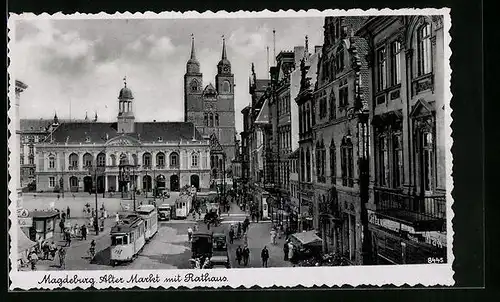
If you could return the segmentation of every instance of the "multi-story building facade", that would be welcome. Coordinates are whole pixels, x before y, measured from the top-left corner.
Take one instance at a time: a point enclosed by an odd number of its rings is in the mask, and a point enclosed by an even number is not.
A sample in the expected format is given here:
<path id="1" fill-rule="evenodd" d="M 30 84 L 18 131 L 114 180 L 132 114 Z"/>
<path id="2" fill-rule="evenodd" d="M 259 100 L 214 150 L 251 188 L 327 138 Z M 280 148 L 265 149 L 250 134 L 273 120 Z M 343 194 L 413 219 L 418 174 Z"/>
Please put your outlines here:
<path id="1" fill-rule="evenodd" d="M 222 146 L 222 152 L 212 152 L 210 163 L 212 170 L 212 180 L 220 180 L 224 178 L 225 173 L 231 166 L 231 161 L 234 157 L 234 141 L 236 132 L 235 127 L 234 90 L 234 75 L 231 71 L 231 64 L 227 57 L 225 42 L 223 38 L 222 53 L 221 59 L 217 65 L 217 74 L 215 77 L 215 87 L 211 82 L 203 88 L 203 75 L 200 70 L 200 64 L 196 57 L 194 40 L 193 36 L 191 54 L 186 66 L 186 72 L 184 76 L 184 92 L 185 122 L 191 122 L 195 124 L 198 131 L 205 137 L 212 137 L 212 141 L 217 145 Z"/>
<path id="2" fill-rule="evenodd" d="M 133 188 L 143 191 L 167 189 L 175 191 L 186 185 L 191 185 L 201 189 L 208 189 L 210 181 L 210 143 L 200 134 L 191 122 L 135 122 L 133 107 L 133 93 L 125 84 L 118 95 L 118 114 L 117 121 L 108 123 L 98 122 L 65 122 L 58 125 L 43 142 L 36 145 L 35 153 L 37 191 L 91 191 L 95 189 L 99 192 L 110 191 L 127 191 Z M 131 165 L 132 173 L 128 181 L 120 177 L 120 165 L 127 162 Z"/>
<path id="3" fill-rule="evenodd" d="M 369 101 L 371 129 L 370 186 L 370 199 L 368 213 L 373 253 L 376 263 L 427 263 L 429 256 L 446 262 L 446 177 L 445 154 L 447 146 L 444 125 L 445 108 L 444 91 L 444 45 L 443 20 L 442 16 L 383 16 L 370 18 L 359 33 L 369 41 L 370 47 L 369 59 L 372 90 Z"/>
<path id="4" fill-rule="evenodd" d="M 365 58 L 368 46 L 364 39 L 353 35 L 365 22 L 366 17 L 325 17 L 324 42 L 321 58 L 318 63 L 316 87 L 312 96 L 311 123 L 313 134 L 311 139 L 314 162 L 311 180 L 313 184 L 315 207 L 314 224 L 316 229 L 320 230 L 324 241 L 324 250 L 337 252 L 353 264 L 363 264 L 362 247 L 362 225 L 361 168 L 359 159 L 361 155 L 360 146 L 362 142 L 359 113 L 365 106 L 362 97 L 368 93 L 368 65 Z"/>
<path id="5" fill-rule="evenodd" d="M 23 157 L 21 154 L 22 146 L 21 141 L 21 135 L 20 128 L 21 130 L 20 113 L 20 97 L 22 92 L 29 87 L 21 81 L 17 80 L 15 82 L 15 101 L 12 107 L 14 112 L 15 123 L 15 127 L 14 144 L 20 147 L 20 151 L 12 150 L 11 159 L 14 163 L 19 161 L 23 162 Z M 22 181 L 21 176 L 23 171 L 22 172 L 22 168 L 18 170 L 19 175 L 17 175 L 16 184 L 16 203 L 18 208 L 22 208 Z M 16 178 L 15 170 L 12 176 Z"/>

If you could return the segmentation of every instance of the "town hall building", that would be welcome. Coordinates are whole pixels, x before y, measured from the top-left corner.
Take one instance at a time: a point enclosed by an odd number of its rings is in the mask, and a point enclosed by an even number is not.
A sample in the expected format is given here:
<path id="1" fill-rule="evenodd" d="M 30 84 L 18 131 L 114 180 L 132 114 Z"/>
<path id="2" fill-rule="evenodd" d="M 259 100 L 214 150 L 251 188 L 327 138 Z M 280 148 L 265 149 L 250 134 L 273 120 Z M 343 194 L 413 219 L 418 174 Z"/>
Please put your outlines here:
<path id="1" fill-rule="evenodd" d="M 50 192 L 63 190 L 73 192 L 84 191 L 91 192 L 95 189 L 99 192 L 126 192 L 133 189 L 150 192 L 154 189 L 177 191 L 187 185 L 203 190 L 210 186 L 210 141 L 204 138 L 192 122 L 136 122 L 133 107 L 134 96 L 126 81 L 118 96 L 118 114 L 116 122 L 97 122 L 97 120 L 84 122 L 61 122 L 43 141 L 36 145 L 35 157 L 36 167 L 36 191 Z"/>

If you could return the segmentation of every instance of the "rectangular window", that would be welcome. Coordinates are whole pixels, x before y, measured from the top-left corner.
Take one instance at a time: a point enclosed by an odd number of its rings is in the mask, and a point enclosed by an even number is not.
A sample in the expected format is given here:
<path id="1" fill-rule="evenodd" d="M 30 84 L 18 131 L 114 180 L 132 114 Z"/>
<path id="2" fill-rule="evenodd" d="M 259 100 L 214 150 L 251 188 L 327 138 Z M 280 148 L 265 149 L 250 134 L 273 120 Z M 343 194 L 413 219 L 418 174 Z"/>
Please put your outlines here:
<path id="1" fill-rule="evenodd" d="M 387 77 L 387 72 L 386 67 L 387 69 L 386 56 L 386 51 L 385 47 L 380 49 L 377 52 L 377 81 L 378 81 L 377 85 L 378 91 L 382 91 L 386 88 L 387 80 L 386 75 Z"/>
<path id="2" fill-rule="evenodd" d="M 34 147 L 35 146 L 31 145 L 29 147 L 29 153 L 30 155 L 34 154 Z"/>
<path id="3" fill-rule="evenodd" d="M 403 181 L 403 153 L 401 141 L 401 134 L 397 134 L 393 136 L 393 168 L 394 172 L 392 173 L 394 174 L 393 179 L 393 186 L 394 188 L 398 188 L 402 185 Z"/>
<path id="4" fill-rule="evenodd" d="M 35 164 L 34 163 L 34 157 L 33 156 L 29 156 L 28 159 L 28 163 L 31 165 Z"/>
<path id="5" fill-rule="evenodd" d="M 23 165 L 24 165 L 24 157 L 21 153 L 20 160 L 20 164 Z"/>
<path id="6" fill-rule="evenodd" d="M 324 97 L 320 99 L 319 114 L 321 120 L 327 116 L 327 102 L 326 97 Z"/>
<path id="7" fill-rule="evenodd" d="M 348 105 L 348 99 L 349 95 L 348 90 L 348 86 L 346 85 L 340 88 L 339 89 L 339 105 L 340 107 L 344 107 Z"/>
<path id="8" fill-rule="evenodd" d="M 401 44 L 399 41 L 395 41 L 392 43 L 391 50 L 391 75 L 392 83 L 390 84 L 395 85 L 400 84 L 401 80 Z"/>
<path id="9" fill-rule="evenodd" d="M 50 157 L 49 160 L 49 167 L 50 169 L 54 169 L 55 167 L 55 159 L 54 157 Z"/>
<path id="10" fill-rule="evenodd" d="M 55 186 L 55 177 L 49 177 L 49 185 L 48 183 L 49 188 L 54 188 Z"/>
<path id="11" fill-rule="evenodd" d="M 330 175 L 332 184 L 335 184 L 336 180 L 336 150 L 334 146 L 331 146 L 330 149 Z"/>
<path id="12" fill-rule="evenodd" d="M 384 135 L 379 138 L 379 178 L 380 186 L 387 186 L 388 184 L 389 173 L 388 160 L 388 156 L 387 139 Z"/>
<path id="13" fill-rule="evenodd" d="M 342 185 L 345 186 L 349 187 L 353 187 L 353 169 L 354 171 L 353 162 L 353 151 L 352 144 L 346 144 L 341 147 L 341 158 L 342 180 Z"/>
<path id="14" fill-rule="evenodd" d="M 425 191 L 429 192 L 432 191 L 433 184 L 434 158 L 433 141 L 433 137 L 432 133 L 428 132 L 424 132 L 422 136 L 423 146 L 423 182 Z"/>

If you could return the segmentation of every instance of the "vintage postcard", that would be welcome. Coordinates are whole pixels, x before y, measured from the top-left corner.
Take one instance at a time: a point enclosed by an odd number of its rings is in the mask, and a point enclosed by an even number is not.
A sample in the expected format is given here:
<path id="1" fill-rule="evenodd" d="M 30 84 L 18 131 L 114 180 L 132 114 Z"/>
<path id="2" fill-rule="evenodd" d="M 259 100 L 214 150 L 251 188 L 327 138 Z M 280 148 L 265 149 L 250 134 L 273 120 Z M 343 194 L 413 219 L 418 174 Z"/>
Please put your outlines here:
<path id="1" fill-rule="evenodd" d="M 345 285 L 453 285 L 452 164 L 450 65 L 450 9 L 434 9 L 229 12 L 181 13 L 37 15 L 27 13 L 9 15 L 9 116 L 10 230 L 10 290 L 45 289 L 223 287 Z"/>

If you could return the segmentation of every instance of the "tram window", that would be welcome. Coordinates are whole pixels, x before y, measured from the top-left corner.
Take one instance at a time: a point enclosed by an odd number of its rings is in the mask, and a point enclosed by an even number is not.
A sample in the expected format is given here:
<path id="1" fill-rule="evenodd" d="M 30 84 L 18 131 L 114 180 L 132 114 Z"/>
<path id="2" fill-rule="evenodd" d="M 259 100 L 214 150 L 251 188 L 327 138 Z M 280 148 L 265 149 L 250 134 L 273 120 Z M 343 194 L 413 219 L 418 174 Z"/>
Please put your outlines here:
<path id="1" fill-rule="evenodd" d="M 129 237 L 125 236 L 123 238 L 123 243 L 121 244 L 126 245 L 128 244 L 128 238 Z"/>
<path id="2" fill-rule="evenodd" d="M 134 236 L 135 238 L 134 233 L 131 233 L 130 236 L 130 241 L 133 242 L 134 242 Z"/>
<path id="3" fill-rule="evenodd" d="M 123 239 L 122 241 L 123 237 L 121 236 L 117 236 L 119 237 L 112 237 L 112 245 L 114 246 L 118 245 L 122 245 L 123 243 Z"/>

